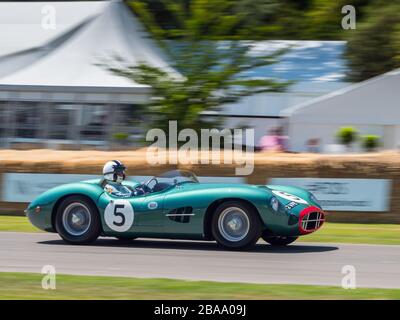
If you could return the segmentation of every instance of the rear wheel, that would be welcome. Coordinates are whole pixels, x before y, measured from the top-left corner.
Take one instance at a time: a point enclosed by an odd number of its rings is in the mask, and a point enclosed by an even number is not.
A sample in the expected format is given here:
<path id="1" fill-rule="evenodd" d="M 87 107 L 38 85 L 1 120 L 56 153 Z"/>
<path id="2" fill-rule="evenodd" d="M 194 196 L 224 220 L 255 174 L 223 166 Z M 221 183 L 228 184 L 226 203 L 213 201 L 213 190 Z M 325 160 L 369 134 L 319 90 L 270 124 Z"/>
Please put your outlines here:
<path id="1" fill-rule="evenodd" d="M 269 236 L 263 235 L 262 237 L 264 241 L 268 243 L 273 246 L 284 246 L 288 245 L 292 243 L 298 239 L 298 237 L 292 237 L 286 236 L 288 237 L 282 236 Z"/>
<path id="2" fill-rule="evenodd" d="M 248 204 L 238 201 L 229 201 L 223 203 L 217 207 L 212 220 L 212 233 L 216 241 L 222 246 L 229 249 L 242 249 L 247 248 L 255 244 L 259 238 L 261 233 L 261 228 L 258 213 Z"/>
<path id="3" fill-rule="evenodd" d="M 63 200 L 58 209 L 56 214 L 55 225 L 57 231 L 61 238 L 67 242 L 73 244 L 86 244 L 95 241 L 101 233 L 101 225 L 97 209 L 91 201 L 82 196 L 70 196 Z"/>

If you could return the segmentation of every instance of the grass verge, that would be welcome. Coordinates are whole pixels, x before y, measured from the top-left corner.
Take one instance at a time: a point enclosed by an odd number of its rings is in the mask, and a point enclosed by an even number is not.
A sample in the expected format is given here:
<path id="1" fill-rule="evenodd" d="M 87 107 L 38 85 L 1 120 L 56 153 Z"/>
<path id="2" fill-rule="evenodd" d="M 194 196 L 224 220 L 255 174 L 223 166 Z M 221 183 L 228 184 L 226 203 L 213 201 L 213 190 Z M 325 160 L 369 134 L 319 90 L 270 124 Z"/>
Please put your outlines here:
<path id="1" fill-rule="evenodd" d="M 312 234 L 300 238 L 301 241 L 312 242 L 350 243 L 369 244 L 387 244 L 400 245 L 400 225 L 386 224 L 358 224 L 336 223 L 326 223 L 320 230 Z M 42 232 L 31 225 L 26 217 L 12 216 L 0 216 L 0 231 L 29 232 Z"/>
<path id="2" fill-rule="evenodd" d="M 41 232 L 41 231 L 32 225 L 29 221 L 27 217 L 15 216 L 5 216 L 1 215 L 0 218 L 0 232 L 8 231 L 9 232 Z"/>
<path id="3" fill-rule="evenodd" d="M 337 223 L 326 223 L 320 230 L 312 234 L 300 238 L 301 241 L 312 242 L 350 243 L 365 244 L 375 244 L 396 245 L 400 245 L 400 225 L 386 224 L 359 224 Z"/>
<path id="4" fill-rule="evenodd" d="M 190 299 L 400 299 L 400 289 L 375 289 L 363 288 L 348 290 L 338 287 L 302 285 L 271 285 L 191 281 L 164 279 L 148 279 L 113 277 L 85 276 L 57 275 L 56 282 L 56 290 L 45 290 L 41 288 L 42 275 L 29 273 L 0 273 L 0 299 L 136 299 L 171 299 L 175 300 Z"/>

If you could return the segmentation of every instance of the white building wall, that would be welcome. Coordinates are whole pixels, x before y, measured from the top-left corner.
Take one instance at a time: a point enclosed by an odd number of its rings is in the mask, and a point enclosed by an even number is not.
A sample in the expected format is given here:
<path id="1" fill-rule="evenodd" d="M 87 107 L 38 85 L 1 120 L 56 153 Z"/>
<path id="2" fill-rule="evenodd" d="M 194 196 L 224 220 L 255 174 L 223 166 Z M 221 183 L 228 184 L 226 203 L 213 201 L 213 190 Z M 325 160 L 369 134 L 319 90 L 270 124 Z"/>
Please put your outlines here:
<path id="1" fill-rule="evenodd" d="M 391 149 L 395 149 L 400 150 L 400 125 L 398 125 L 394 127 L 393 132 L 393 136 L 394 138 L 390 146 Z"/>
<path id="2" fill-rule="evenodd" d="M 227 128 L 236 128 L 247 127 L 254 130 L 254 146 L 256 147 L 262 136 L 264 136 L 271 128 L 279 126 L 283 124 L 283 119 L 254 118 L 239 117 L 231 118 L 227 117 L 225 120 L 224 125 Z M 247 145 L 251 145 L 248 142 Z M 244 137 L 244 132 L 243 135 Z"/>
<path id="3" fill-rule="evenodd" d="M 384 148 L 393 148 L 387 146 L 385 142 L 393 137 L 393 133 L 389 138 L 387 130 L 385 132 L 385 126 L 381 125 L 361 125 L 343 123 L 342 125 L 334 124 L 314 124 L 297 122 L 295 123 L 290 123 L 289 128 L 289 134 L 290 138 L 289 143 L 289 147 L 291 151 L 299 152 L 303 152 L 307 151 L 307 140 L 316 138 L 320 139 L 320 150 L 323 152 L 327 150 L 331 145 L 338 144 L 336 137 L 336 134 L 340 128 L 349 126 L 354 128 L 359 132 L 360 136 L 369 134 L 381 136 L 384 143 Z M 361 143 L 360 139 L 353 144 L 352 152 L 362 151 Z"/>
<path id="4" fill-rule="evenodd" d="M 281 111 L 289 107 L 297 105 L 311 100 L 340 88 L 346 87 L 349 84 L 342 82 L 317 82 L 310 81 L 306 82 L 301 82 L 288 87 L 287 92 L 277 93 L 265 93 L 246 97 L 235 103 L 224 105 L 220 113 L 225 116 L 224 128 L 236 128 L 246 126 L 254 129 L 255 139 L 255 145 L 256 147 L 261 137 L 266 134 L 271 128 L 284 125 L 287 119 L 282 118 L 272 118 L 275 117 L 280 117 Z"/>
<path id="5" fill-rule="evenodd" d="M 335 143 L 335 136 L 340 127 L 351 126 L 355 128 L 362 134 L 372 134 L 380 136 L 383 143 L 382 148 L 387 149 L 394 149 L 400 146 L 400 125 L 399 96 L 400 69 L 387 73 L 333 92 L 315 100 L 282 111 L 281 115 L 289 119 L 290 127 L 291 147 L 293 151 L 305 151 L 305 143 L 310 138 L 320 138 L 322 146 Z"/>

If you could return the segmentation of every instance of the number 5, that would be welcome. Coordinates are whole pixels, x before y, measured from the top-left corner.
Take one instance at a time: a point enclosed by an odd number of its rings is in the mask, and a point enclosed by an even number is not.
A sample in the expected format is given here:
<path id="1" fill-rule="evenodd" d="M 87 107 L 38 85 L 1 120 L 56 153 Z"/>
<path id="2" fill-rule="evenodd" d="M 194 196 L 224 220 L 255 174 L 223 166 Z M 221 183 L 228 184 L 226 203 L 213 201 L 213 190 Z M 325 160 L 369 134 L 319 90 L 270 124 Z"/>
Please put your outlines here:
<path id="1" fill-rule="evenodd" d="M 112 223 L 116 226 L 120 227 L 124 225 L 126 220 L 124 214 L 121 212 L 116 211 L 119 209 L 124 209 L 125 206 L 122 204 L 116 204 L 114 208 L 114 216 L 119 217 L 121 217 L 121 222 L 112 221 L 114 222 Z"/>

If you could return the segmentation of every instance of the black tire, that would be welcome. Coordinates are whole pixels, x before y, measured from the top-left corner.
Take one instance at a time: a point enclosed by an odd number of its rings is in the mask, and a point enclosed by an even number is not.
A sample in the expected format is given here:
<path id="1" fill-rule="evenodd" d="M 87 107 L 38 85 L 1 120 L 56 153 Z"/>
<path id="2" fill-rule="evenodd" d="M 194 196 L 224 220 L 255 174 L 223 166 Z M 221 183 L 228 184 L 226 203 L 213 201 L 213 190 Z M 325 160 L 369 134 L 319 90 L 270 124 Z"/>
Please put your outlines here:
<path id="1" fill-rule="evenodd" d="M 262 237 L 264 241 L 268 243 L 273 246 L 286 246 L 292 243 L 298 239 L 298 237 L 292 237 L 286 236 L 288 237 L 282 236 L 269 236 L 263 235 Z"/>
<path id="2" fill-rule="evenodd" d="M 98 211 L 96 207 L 92 202 L 92 201 L 83 196 L 77 196 L 69 196 L 62 201 L 56 213 L 55 222 L 55 226 L 56 230 L 63 240 L 71 244 L 87 244 L 96 240 L 101 233 L 101 224 Z M 87 222 L 87 227 L 81 226 L 82 230 L 77 231 L 71 226 L 75 223 L 70 221 L 71 210 L 77 210 L 79 215 L 84 211 L 85 218 L 84 222 Z M 76 234 L 72 233 L 76 231 Z"/>
<path id="3" fill-rule="evenodd" d="M 214 213 L 212 221 L 212 234 L 217 243 L 225 248 L 233 250 L 238 250 L 248 248 L 254 245 L 258 240 L 261 234 L 261 223 L 258 214 L 254 208 L 244 202 L 238 201 L 227 201 L 218 206 Z M 230 226 L 224 224 L 225 218 L 229 219 L 228 214 L 237 214 L 240 218 L 233 223 L 239 222 L 239 229 L 243 226 L 249 226 L 242 229 L 240 236 L 231 236 L 228 231 L 235 232 Z M 231 219 L 229 222 L 236 219 Z"/>

